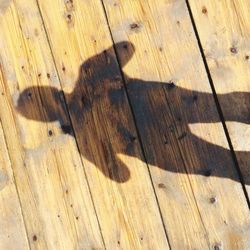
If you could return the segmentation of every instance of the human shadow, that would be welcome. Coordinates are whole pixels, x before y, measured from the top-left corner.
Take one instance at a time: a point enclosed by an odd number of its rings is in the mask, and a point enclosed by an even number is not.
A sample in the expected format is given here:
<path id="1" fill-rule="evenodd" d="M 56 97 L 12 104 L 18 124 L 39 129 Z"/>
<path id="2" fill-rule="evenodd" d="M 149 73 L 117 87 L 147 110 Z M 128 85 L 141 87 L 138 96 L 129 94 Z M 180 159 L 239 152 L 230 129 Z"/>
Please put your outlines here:
<path id="1" fill-rule="evenodd" d="M 129 180 L 130 172 L 127 166 L 117 157 L 118 153 L 134 157 L 165 170 L 178 173 L 186 173 L 207 176 L 215 176 L 239 181 L 238 174 L 233 165 L 230 150 L 208 142 L 194 135 L 189 128 L 188 124 L 197 123 L 212 123 L 221 122 L 215 106 L 213 94 L 189 90 L 177 86 L 172 82 L 165 83 L 131 78 L 127 75 L 123 75 L 125 80 L 129 98 L 128 100 L 113 47 L 106 50 L 88 59 L 80 66 L 78 79 L 72 93 L 67 94 L 53 87 L 29 87 L 20 94 L 16 108 L 21 115 L 29 119 L 45 122 L 59 121 L 63 132 L 76 137 L 82 155 L 102 171 L 105 176 L 117 182 L 124 182 Z M 250 124 L 250 94 L 245 92 L 235 92 L 226 94 L 219 94 L 218 97 L 227 121 L 233 121 Z M 122 68 L 128 63 L 135 51 L 134 45 L 126 41 L 115 44 L 119 58 L 119 63 Z M 248 167 L 250 162 L 250 152 L 242 151 L 237 151 L 237 155 L 242 161 L 242 171 L 245 183 L 250 185 L 250 176 Z M 139 149 L 139 143 L 133 121 L 134 116 L 138 134 L 141 139 L 144 155 Z M 68 110 L 74 127 L 75 135 L 73 132 L 67 116 Z M 129 107 L 129 102 L 133 112 L 133 117 Z"/>

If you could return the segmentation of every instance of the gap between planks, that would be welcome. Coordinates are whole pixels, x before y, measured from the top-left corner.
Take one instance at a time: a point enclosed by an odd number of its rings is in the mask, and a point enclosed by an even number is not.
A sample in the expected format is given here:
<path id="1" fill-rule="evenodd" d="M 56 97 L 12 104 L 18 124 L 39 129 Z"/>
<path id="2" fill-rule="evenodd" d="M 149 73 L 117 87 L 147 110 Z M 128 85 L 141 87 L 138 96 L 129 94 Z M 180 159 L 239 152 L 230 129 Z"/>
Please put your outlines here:
<path id="1" fill-rule="evenodd" d="M 234 163 L 236 170 L 237 170 L 242 187 L 249 209 L 250 209 L 250 202 L 249 195 L 246 189 L 245 183 L 244 182 L 244 178 L 241 171 L 236 155 L 234 149 L 227 127 L 223 113 L 218 97 L 216 91 L 213 81 L 204 52 L 199 35 L 199 33 L 196 26 L 191 7 L 190 8 L 189 0 L 185 0 L 188 10 L 190 17 L 195 35 L 197 40 L 197 44 L 199 48 L 204 65 L 207 75 L 212 91 L 214 98 L 217 110 L 222 123 L 225 134 L 225 135 L 227 139 Z"/>

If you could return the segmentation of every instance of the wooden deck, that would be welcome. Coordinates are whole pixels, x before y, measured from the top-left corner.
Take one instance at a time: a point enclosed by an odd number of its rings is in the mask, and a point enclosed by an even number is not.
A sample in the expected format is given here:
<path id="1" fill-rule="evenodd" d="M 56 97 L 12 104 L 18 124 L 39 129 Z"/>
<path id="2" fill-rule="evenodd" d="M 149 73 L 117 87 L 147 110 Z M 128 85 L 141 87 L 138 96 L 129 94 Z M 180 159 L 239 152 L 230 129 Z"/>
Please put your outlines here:
<path id="1" fill-rule="evenodd" d="M 0 250 L 29 249 L 127 249 L 136 250 L 179 249 L 250 250 L 250 215 L 249 211 L 250 177 L 250 0 L 224 0 L 216 1 L 194 0 L 0 0 Z"/>

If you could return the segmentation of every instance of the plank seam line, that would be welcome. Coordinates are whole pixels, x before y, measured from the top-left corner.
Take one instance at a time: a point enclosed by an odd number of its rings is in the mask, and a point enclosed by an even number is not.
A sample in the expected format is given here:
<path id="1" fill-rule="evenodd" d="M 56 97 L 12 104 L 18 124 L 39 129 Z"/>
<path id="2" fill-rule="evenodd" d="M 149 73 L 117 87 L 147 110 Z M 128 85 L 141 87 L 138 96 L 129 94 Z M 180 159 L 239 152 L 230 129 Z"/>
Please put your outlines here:
<path id="1" fill-rule="evenodd" d="M 21 31 L 21 35 L 23 43 L 25 44 L 23 33 L 23 29 L 20 21 L 20 16 L 16 5 L 16 1 L 15 3 L 15 7 L 16 9 L 19 27 Z M 39 98 L 41 102 L 41 103 L 43 107 L 43 99 L 40 91 L 38 88 L 38 92 Z M 44 117 L 45 117 L 45 113 L 44 109 L 41 109 L 40 105 L 39 108 Z M 66 207 L 66 211 L 68 215 L 68 210 L 67 208 L 65 199 L 63 199 L 64 203 Z M 76 227 L 75 229 L 75 225 L 74 223 L 74 227 L 76 235 L 77 237 Z M 47 129 L 49 127 L 48 124 L 48 122 L 46 122 Z M 71 223 L 71 221 L 69 215 L 68 217 L 70 221 L 70 225 Z M 28 53 L 28 51 L 26 47 L 25 46 L 26 50 L 26 53 Z M 45 243 L 48 249 L 48 247 L 47 242 L 45 242 Z M 60 181 L 60 186 L 62 186 L 62 184 Z M 57 170 L 58 172 L 58 168 L 57 166 Z M 39 84 L 38 85 L 39 87 Z M 60 177 L 60 174 L 59 175 Z M 28 239 L 29 241 L 29 238 Z"/>
<path id="2" fill-rule="evenodd" d="M 74 231 L 75 235 L 73 235 L 74 240 L 77 246 L 78 234 L 75 222 L 73 220 L 73 224 L 69 213 L 68 207 L 67 209 L 67 204 L 65 196 L 65 192 L 63 192 L 63 183 L 62 179 L 63 179 L 61 174 L 59 170 L 60 163 L 59 165 L 58 161 L 56 156 L 55 158 L 56 166 L 57 173 L 59 177 L 60 181 L 60 188 L 63 194 L 63 203 L 64 203 L 63 205 L 66 209 L 66 211 L 70 226 L 75 229 L 71 230 Z M 59 156 L 61 161 L 63 161 L 61 157 L 61 153 Z"/>
<path id="3" fill-rule="evenodd" d="M 250 210 L 250 199 L 247 192 L 244 182 L 244 178 L 241 172 L 241 171 L 233 146 L 230 136 L 228 131 L 223 113 L 219 101 L 214 84 L 213 80 L 211 76 L 207 61 L 204 52 L 200 38 L 198 32 L 194 19 L 191 8 L 189 2 L 189 0 L 185 0 L 187 8 L 193 28 L 197 42 L 203 62 L 212 91 L 217 110 L 220 118 L 229 147 L 231 154 L 232 159 L 237 173 L 242 186 L 243 192 L 245 196 L 248 207 Z"/>
<path id="4" fill-rule="evenodd" d="M 106 248 L 106 247 L 100 224 L 96 209 L 89 183 L 84 165 L 81 155 L 80 147 L 79 146 L 76 137 L 76 135 L 73 124 L 70 114 L 67 104 L 64 92 L 62 86 L 61 78 L 60 77 L 55 60 L 55 59 L 50 42 L 47 30 L 45 24 L 41 9 L 39 4 L 38 0 L 35 0 L 37 5 L 38 9 L 41 19 L 43 27 L 50 52 L 50 53 L 52 57 L 53 63 L 55 67 L 56 73 L 59 80 L 62 92 L 63 101 L 65 105 L 65 107 L 70 124 L 70 126 L 71 126 L 74 138 L 78 151 L 80 159 L 86 181 L 89 193 L 90 193 L 91 200 L 96 218 L 102 241 L 105 250 Z"/>
<path id="5" fill-rule="evenodd" d="M 128 94 L 127 84 L 126 83 L 124 75 L 122 69 L 119 59 L 117 50 L 115 44 L 115 43 L 111 29 L 106 10 L 103 0 L 100 0 L 105 16 L 108 28 L 113 45 L 114 51 L 117 61 L 120 73 L 122 78 L 123 84 L 130 109 L 132 115 L 133 121 L 138 138 L 139 144 L 141 149 L 142 155 L 147 167 L 148 172 L 152 187 L 155 198 L 159 213 L 162 223 L 164 231 L 169 247 L 170 250 L 171 250 L 170 240 L 167 233 L 166 227 L 164 222 L 162 213 L 160 207 L 158 198 L 156 192 L 153 182 L 152 176 L 150 171 L 148 162 L 146 156 L 145 150 L 144 150 L 141 137 L 139 131 L 136 121 L 134 112 L 132 106 L 130 98 Z"/>
<path id="6" fill-rule="evenodd" d="M 7 149 L 8 155 L 9 160 L 11 164 L 11 166 L 13 177 L 14 182 L 15 186 L 15 191 L 16 189 L 18 199 L 21 212 L 23 224 L 24 225 L 25 233 L 26 235 L 29 248 L 30 249 L 31 249 L 31 245 L 29 240 L 27 227 L 26 222 L 24 216 L 23 209 L 22 205 L 19 191 L 17 187 L 17 183 L 16 178 L 14 173 L 13 164 L 11 157 L 9 153 L 9 146 L 7 142 L 7 138 L 5 134 L 4 128 L 2 124 L 2 120 L 0 116 L 0 118 L 1 126 L 3 131 L 3 135 L 5 144 Z M 1 60 L 0 62 L 0 74 L 2 75 L 3 81 L 4 82 L 6 82 L 4 76 L 3 71 L 1 65 Z M 13 111 L 11 107 L 11 113 L 13 117 Z M 18 21 L 19 23 L 19 18 Z"/>
<path id="7" fill-rule="evenodd" d="M 27 244 L 28 242 L 29 249 L 31 249 L 31 247 L 28 235 L 27 228 L 24 217 L 23 210 L 21 203 L 21 201 L 19 193 L 16 182 L 16 180 L 13 169 L 13 166 L 10 155 L 9 154 L 9 148 L 6 140 L 6 136 L 4 132 L 4 129 L 2 125 L 2 121 L 0 117 L 0 124 L 1 122 L 0 126 L 2 127 L 4 140 L 5 146 L 7 150 L 9 162 L 10 162 L 12 175 L 13 176 L 14 184 L 17 195 L 17 196 L 19 203 L 20 210 L 22 218 L 22 220 L 26 236 Z"/>
<path id="8" fill-rule="evenodd" d="M 174 139 L 175 137 L 177 147 L 180 153 L 180 156 L 184 166 L 184 169 L 187 175 L 188 182 L 190 186 L 191 191 L 194 198 L 194 202 L 195 206 L 197 209 L 201 222 L 202 225 L 205 232 L 205 237 L 208 244 L 208 249 L 210 245 L 211 245 L 209 240 L 208 233 L 207 229 L 203 220 L 199 206 L 195 194 L 190 178 L 189 173 L 186 162 L 183 155 L 183 150 L 182 152 L 181 147 L 178 141 L 178 136 L 175 132 L 174 135 Z M 175 127 L 176 132 L 177 130 L 177 126 L 174 118 L 174 114 L 171 108 L 171 106 L 168 100 L 165 87 L 163 85 L 163 91 L 166 101 L 168 107 L 170 112 L 170 115 L 173 120 L 174 125 Z"/>

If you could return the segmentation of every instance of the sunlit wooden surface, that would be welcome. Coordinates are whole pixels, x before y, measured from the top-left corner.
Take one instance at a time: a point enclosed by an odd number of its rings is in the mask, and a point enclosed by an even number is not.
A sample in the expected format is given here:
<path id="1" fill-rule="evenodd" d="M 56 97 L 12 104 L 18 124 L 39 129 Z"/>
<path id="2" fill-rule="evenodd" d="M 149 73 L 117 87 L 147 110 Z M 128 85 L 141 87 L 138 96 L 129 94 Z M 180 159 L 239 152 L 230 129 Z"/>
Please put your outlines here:
<path id="1" fill-rule="evenodd" d="M 249 0 L 224 0 L 220 1 L 190 0 L 145 0 L 0 0 L 0 249 L 143 249 L 250 249 L 250 215 L 249 211 L 250 171 L 250 26 L 248 11 L 250 6 Z"/>

